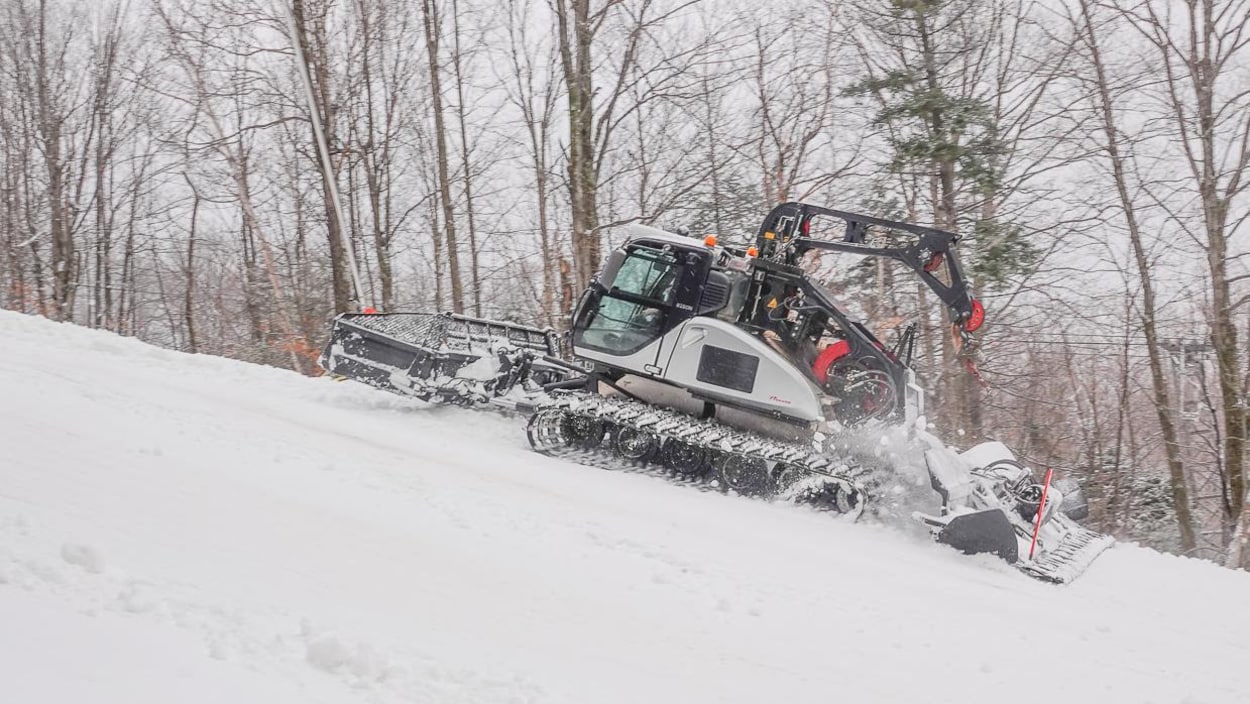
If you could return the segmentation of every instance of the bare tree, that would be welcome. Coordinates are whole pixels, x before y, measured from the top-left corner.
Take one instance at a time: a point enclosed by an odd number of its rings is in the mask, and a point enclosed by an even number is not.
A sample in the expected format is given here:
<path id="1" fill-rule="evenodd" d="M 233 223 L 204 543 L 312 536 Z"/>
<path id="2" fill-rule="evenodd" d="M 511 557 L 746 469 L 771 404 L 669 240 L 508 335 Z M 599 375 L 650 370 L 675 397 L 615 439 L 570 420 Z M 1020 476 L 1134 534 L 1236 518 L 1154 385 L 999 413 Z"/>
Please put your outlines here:
<path id="1" fill-rule="evenodd" d="M 1182 549 L 1191 551 L 1195 545 L 1194 529 L 1178 434 L 1173 422 L 1173 407 L 1163 369 L 1163 353 L 1157 327 L 1158 310 L 1154 284 L 1155 274 L 1140 221 L 1139 207 L 1132 193 L 1129 172 L 1133 167 L 1124 153 L 1125 137 L 1116 127 L 1122 118 L 1117 112 L 1112 92 L 1112 80 L 1109 76 L 1100 43 L 1108 25 L 1099 26 L 1091 12 L 1091 2 L 1080 0 L 1078 16 L 1072 18 L 1079 31 L 1091 72 L 1089 81 L 1090 97 L 1102 135 L 1097 147 L 1110 168 L 1119 206 L 1131 245 L 1141 298 L 1137 311 L 1145 337 L 1157 418 L 1162 432 L 1174 504 L 1176 508 Z"/>
<path id="2" fill-rule="evenodd" d="M 692 79 L 687 68 L 705 50 L 707 42 L 687 40 L 680 44 L 654 42 L 656 32 L 678 19 L 698 1 L 664 2 L 660 0 L 606 0 L 596 7 L 590 0 L 553 0 L 560 59 L 568 108 L 569 127 L 568 148 L 566 154 L 574 262 L 572 268 L 575 289 L 586 287 L 603 257 L 599 196 L 607 161 L 617 146 L 617 132 L 648 103 L 669 99 L 675 84 Z M 603 45 L 612 36 L 620 45 L 596 57 L 594 49 Z"/>
<path id="3" fill-rule="evenodd" d="M 363 170 L 364 188 L 380 288 L 380 299 L 384 310 L 394 310 L 397 303 L 395 249 L 400 233 L 425 198 L 424 188 L 406 198 L 401 184 L 409 172 L 405 135 L 409 128 L 410 114 L 425 107 L 416 94 L 420 54 L 409 49 L 406 40 L 415 29 L 415 18 L 409 4 L 394 5 L 383 0 L 355 0 L 352 13 L 358 36 L 358 62 L 348 68 L 347 86 L 355 86 L 357 97 L 344 109 L 350 113 L 351 152 L 358 157 L 358 167 Z"/>
<path id="4" fill-rule="evenodd" d="M 279 276 L 276 261 L 253 197 L 251 157 L 244 136 L 258 126 L 242 124 L 229 133 L 211 98 L 217 93 L 211 83 L 202 57 L 212 34 L 203 22 L 193 29 L 183 25 L 194 16 L 185 11 L 176 17 L 157 0 L 153 9 L 165 33 L 165 47 L 171 60 L 181 72 L 189 88 L 189 94 L 183 101 L 195 117 L 204 119 L 207 139 L 198 148 L 213 153 L 225 163 L 235 190 L 242 217 L 240 223 L 245 258 L 258 252 L 264 276 L 274 297 L 277 323 L 288 343 L 293 343 L 297 333 L 289 312 L 289 303 Z M 285 350 L 294 369 L 303 370 L 306 366 L 294 347 L 286 346 Z M 259 330 L 260 310 L 249 300 L 249 308 Z M 236 103 L 236 117 L 242 119 L 242 112 Z M 236 92 L 233 97 L 238 98 L 243 94 Z"/>
<path id="5" fill-rule="evenodd" d="M 291 42 L 298 42 L 306 60 L 314 98 L 314 114 L 309 115 L 309 120 L 319 122 L 326 142 L 332 150 L 338 145 L 336 98 L 332 87 L 328 30 L 330 0 L 290 0 L 296 36 L 291 38 Z M 328 242 L 332 272 L 334 306 L 336 311 L 341 312 L 355 309 L 351 278 L 356 274 L 349 269 L 349 257 L 343 240 L 351 233 L 341 233 L 334 196 L 336 174 L 331 166 L 314 157 L 314 163 L 322 178 Z M 310 141 L 315 138 L 310 128 Z"/>
<path id="6" fill-rule="evenodd" d="M 4 24 L 12 30 L 5 43 L 17 96 L 26 111 L 25 118 L 42 165 L 43 193 L 29 193 L 43 203 L 47 230 L 33 235 L 48 242 L 48 259 L 45 264 L 50 275 L 48 313 L 56 319 L 67 320 L 72 318 L 79 261 L 74 233 L 72 165 L 76 157 L 70 146 L 78 126 L 70 119 L 78 110 L 83 96 L 74 79 L 77 68 L 70 63 L 76 32 L 83 24 L 79 8 L 64 8 L 47 0 L 21 0 L 8 4 Z"/>
<path id="7" fill-rule="evenodd" d="M 862 142 L 849 137 L 863 130 L 866 120 L 846 110 L 849 102 L 840 96 L 853 77 L 851 34 L 844 24 L 844 6 L 830 2 L 798 3 L 778 17 L 776 8 L 766 8 L 770 21 L 755 24 L 750 40 L 752 53 L 750 78 L 754 95 L 754 130 L 744 148 L 749 151 L 758 170 L 764 201 L 774 204 L 790 200 L 803 200 L 826 191 L 860 164 Z"/>
<path id="8" fill-rule="evenodd" d="M 1115 3 L 1128 24 L 1150 46 L 1164 73 L 1158 97 L 1172 124 L 1170 134 L 1179 152 L 1177 159 L 1187 167 L 1187 182 L 1181 187 L 1186 197 L 1196 197 L 1199 211 L 1192 219 L 1186 214 L 1171 219 L 1175 227 L 1198 238 L 1205 255 L 1209 288 L 1210 341 L 1216 362 L 1222 415 L 1223 473 L 1227 482 L 1226 517 L 1230 525 L 1238 519 L 1246 504 L 1246 475 L 1247 390 L 1242 371 L 1244 351 L 1240 345 L 1235 318 L 1239 304 L 1233 297 L 1233 285 L 1242 278 L 1230 273 L 1231 239 L 1247 217 L 1244 206 L 1250 171 L 1250 97 L 1243 88 L 1247 77 L 1245 62 L 1250 53 L 1250 35 L 1246 31 L 1250 4 L 1244 1 L 1193 0 L 1178 6 L 1152 0 Z M 1232 563 L 1250 565 L 1250 555 L 1229 555 Z"/>
<path id="9" fill-rule="evenodd" d="M 443 31 L 438 0 L 422 0 L 423 25 L 428 58 L 435 142 L 438 173 L 438 188 L 442 210 L 442 222 L 451 288 L 450 293 L 453 312 L 464 313 L 464 299 L 456 227 L 455 209 L 451 193 L 451 180 L 442 88 L 440 40 Z"/>
<path id="10" fill-rule="evenodd" d="M 535 218 L 542 275 L 540 302 L 541 315 L 549 326 L 557 325 L 556 304 L 559 263 L 565 261 L 565 253 L 553 234 L 550 215 L 552 154 L 551 149 L 553 125 L 559 92 L 556 76 L 555 46 L 539 41 L 527 24 L 535 6 L 531 0 L 508 0 L 509 13 L 507 25 L 509 70 L 505 89 L 511 102 L 519 112 L 524 129 L 527 169 L 532 175 L 534 184 Z"/>

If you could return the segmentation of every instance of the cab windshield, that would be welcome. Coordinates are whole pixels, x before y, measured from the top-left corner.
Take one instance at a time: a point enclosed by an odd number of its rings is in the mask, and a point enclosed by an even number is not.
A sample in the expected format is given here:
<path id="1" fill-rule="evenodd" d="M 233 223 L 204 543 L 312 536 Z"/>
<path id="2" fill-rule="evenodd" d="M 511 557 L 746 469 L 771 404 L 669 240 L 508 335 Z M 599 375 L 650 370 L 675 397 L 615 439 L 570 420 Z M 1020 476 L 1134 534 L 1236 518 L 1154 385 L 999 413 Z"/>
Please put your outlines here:
<path id="1" fill-rule="evenodd" d="M 664 322 L 674 298 L 682 267 L 673 253 L 646 247 L 637 247 L 627 252 L 623 258 L 612 257 L 604 271 L 603 291 L 597 303 L 584 312 L 582 320 L 577 321 L 575 342 L 583 346 L 617 355 L 631 354 L 659 337 L 664 328 Z"/>

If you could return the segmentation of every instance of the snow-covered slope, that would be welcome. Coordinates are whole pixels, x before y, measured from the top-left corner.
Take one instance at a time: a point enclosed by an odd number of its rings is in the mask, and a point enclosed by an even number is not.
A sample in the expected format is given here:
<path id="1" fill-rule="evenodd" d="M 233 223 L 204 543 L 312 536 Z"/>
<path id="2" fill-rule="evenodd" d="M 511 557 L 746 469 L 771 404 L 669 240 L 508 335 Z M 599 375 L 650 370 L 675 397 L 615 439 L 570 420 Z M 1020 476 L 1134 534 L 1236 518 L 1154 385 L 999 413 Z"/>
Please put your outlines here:
<path id="1" fill-rule="evenodd" d="M 1250 575 L 1129 546 L 1116 546 L 1073 586 L 1036 584 L 990 558 L 970 558 L 882 527 L 844 524 L 803 510 L 698 492 L 646 477 L 587 468 L 530 453 L 520 420 L 412 403 L 366 388 L 213 358 L 175 354 L 109 335 L 0 311 L 0 702 L 265 702 L 961 702 L 1250 702 Z"/>

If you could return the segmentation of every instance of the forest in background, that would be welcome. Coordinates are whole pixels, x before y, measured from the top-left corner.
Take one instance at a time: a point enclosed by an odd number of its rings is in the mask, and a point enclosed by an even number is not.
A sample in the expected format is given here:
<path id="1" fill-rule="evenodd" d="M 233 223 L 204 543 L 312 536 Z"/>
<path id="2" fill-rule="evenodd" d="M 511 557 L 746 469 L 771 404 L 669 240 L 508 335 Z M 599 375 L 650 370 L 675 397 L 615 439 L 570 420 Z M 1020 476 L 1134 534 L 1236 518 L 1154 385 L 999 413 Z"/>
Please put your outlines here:
<path id="1" fill-rule="evenodd" d="M 958 345 L 935 302 L 914 281 L 882 265 L 834 263 L 820 275 L 887 340 L 912 321 L 923 331 L 916 364 L 933 420 L 950 443 L 1001 439 L 1029 462 L 1081 480 L 1092 497 L 1094 527 L 1162 549 L 1250 568 L 1245 439 L 1250 416 L 1249 271 L 1243 261 L 1250 143 L 1250 0 L 607 0 L 5 0 L 0 18 L 0 307 L 131 335 L 163 346 L 316 372 L 314 360 L 334 314 L 369 304 L 383 310 L 447 310 L 563 328 L 573 301 L 631 221 L 746 243 L 772 204 L 796 200 L 954 230 L 988 319 L 974 349 Z M 310 103 L 330 145 L 331 169 L 317 156 Z M 309 100 L 293 48 L 308 58 Z M 342 195 L 343 223 L 332 216 L 331 188 Z M 355 300 L 352 261 L 367 301 Z"/>

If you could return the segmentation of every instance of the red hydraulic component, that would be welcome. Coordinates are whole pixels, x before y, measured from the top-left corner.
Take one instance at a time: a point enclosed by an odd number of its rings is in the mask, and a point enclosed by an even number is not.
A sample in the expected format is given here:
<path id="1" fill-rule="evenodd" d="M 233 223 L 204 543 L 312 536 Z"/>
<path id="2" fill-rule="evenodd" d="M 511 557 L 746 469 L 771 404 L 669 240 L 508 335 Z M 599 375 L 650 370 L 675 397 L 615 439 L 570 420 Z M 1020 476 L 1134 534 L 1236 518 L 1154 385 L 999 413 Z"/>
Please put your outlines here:
<path id="1" fill-rule="evenodd" d="M 829 372 L 833 364 L 850 352 L 850 343 L 845 340 L 840 340 L 831 344 L 821 351 L 814 362 L 812 369 L 815 376 L 821 385 L 827 383 Z"/>
<path id="2" fill-rule="evenodd" d="M 963 328 L 965 332 L 972 333 L 981 327 L 984 321 L 985 313 L 982 305 L 978 300 L 973 299 L 971 305 L 971 312 L 968 318 L 963 322 Z"/>

